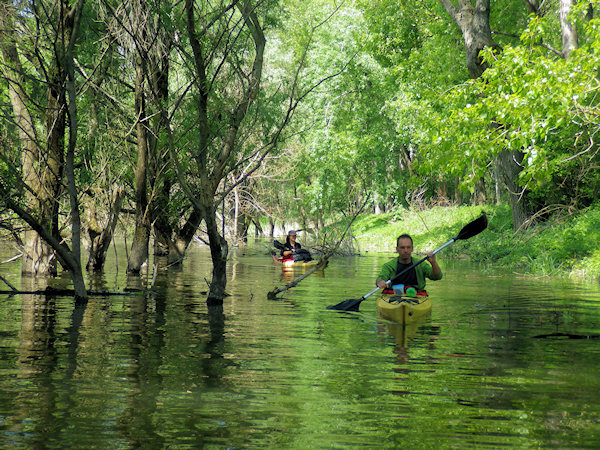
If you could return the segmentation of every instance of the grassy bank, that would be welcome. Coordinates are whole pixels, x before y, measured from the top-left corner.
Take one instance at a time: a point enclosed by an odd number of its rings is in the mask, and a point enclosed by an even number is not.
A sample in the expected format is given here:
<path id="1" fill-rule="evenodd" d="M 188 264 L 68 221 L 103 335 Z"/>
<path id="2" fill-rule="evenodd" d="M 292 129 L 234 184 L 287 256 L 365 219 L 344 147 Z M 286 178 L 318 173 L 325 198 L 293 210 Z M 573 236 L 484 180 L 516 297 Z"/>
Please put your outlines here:
<path id="1" fill-rule="evenodd" d="M 487 230 L 468 240 L 458 242 L 443 251 L 444 257 L 465 258 L 484 263 L 491 269 L 497 267 L 534 276 L 576 276 L 588 278 L 600 278 L 600 205 L 575 213 L 568 214 L 564 211 L 517 234 L 513 231 L 511 210 L 508 205 L 479 207 L 466 206 L 454 207 L 437 207 L 424 211 L 400 210 L 385 214 L 360 216 L 353 225 L 352 231 L 361 252 L 380 252 L 393 253 L 395 246 L 395 238 L 402 233 L 409 233 L 414 237 L 416 253 L 433 250 L 456 235 L 464 225 L 479 216 L 483 209 L 488 214 L 489 226 Z"/>

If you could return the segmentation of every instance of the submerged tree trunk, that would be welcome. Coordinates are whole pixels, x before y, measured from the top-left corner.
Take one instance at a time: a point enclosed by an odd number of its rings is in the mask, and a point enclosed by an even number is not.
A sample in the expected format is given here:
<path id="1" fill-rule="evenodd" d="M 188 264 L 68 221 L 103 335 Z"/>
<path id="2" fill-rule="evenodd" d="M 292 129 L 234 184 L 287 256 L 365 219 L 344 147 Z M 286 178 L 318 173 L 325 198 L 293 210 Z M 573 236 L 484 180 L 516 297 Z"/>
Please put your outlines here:
<path id="1" fill-rule="evenodd" d="M 232 170 L 232 163 L 240 146 L 238 134 L 245 118 L 258 95 L 262 75 L 265 38 L 256 11 L 257 5 L 249 1 L 243 1 L 231 5 L 232 10 L 236 9 L 243 19 L 239 25 L 248 31 L 252 47 L 247 49 L 253 53 L 247 61 L 242 61 L 237 57 L 232 57 L 228 48 L 214 49 L 209 47 L 217 42 L 209 43 L 207 52 L 206 30 L 197 27 L 204 12 L 197 10 L 197 4 L 192 0 L 185 0 L 185 7 L 187 34 L 193 54 L 192 64 L 195 78 L 198 135 L 195 148 L 189 159 L 195 163 L 194 175 L 197 180 L 196 186 L 192 187 L 186 180 L 190 169 L 185 172 L 178 162 L 178 156 L 171 152 L 176 167 L 178 178 L 186 195 L 193 206 L 201 215 L 198 219 L 204 220 L 207 231 L 213 266 L 213 277 L 207 302 L 212 305 L 222 303 L 225 294 L 226 280 L 226 265 L 228 250 L 227 242 L 219 232 L 216 211 L 221 199 L 215 195 L 220 184 Z M 210 100 L 214 94 L 210 74 L 212 64 L 224 71 L 223 65 L 231 65 L 234 69 L 232 73 L 241 74 L 239 87 L 230 77 L 232 86 L 225 89 L 235 93 L 229 100 L 232 106 L 212 111 Z M 233 36 L 238 36 L 241 30 L 227 29 L 222 32 L 224 41 Z"/>
<path id="2" fill-rule="evenodd" d="M 87 301 L 87 292 L 84 280 L 81 259 L 81 221 L 79 207 L 79 198 L 75 174 L 75 159 L 78 130 L 78 113 L 76 93 L 73 49 L 78 31 L 83 7 L 83 0 L 79 0 L 71 10 L 67 2 L 60 4 L 61 27 L 62 29 L 61 38 L 67 40 L 61 40 L 62 59 L 66 76 L 66 100 L 69 122 L 69 136 L 65 161 L 66 188 L 69 198 L 71 221 L 71 251 L 75 265 L 68 268 L 71 273 L 76 299 L 80 301 Z"/>
<path id="3" fill-rule="evenodd" d="M 142 59 L 141 50 L 137 51 L 136 64 L 135 100 L 137 143 L 137 163 L 135 171 L 135 199 L 136 203 L 135 218 L 135 230 L 128 262 L 127 271 L 130 273 L 139 273 L 144 263 L 147 262 L 149 249 L 150 231 L 151 226 L 148 211 L 147 182 L 148 160 L 148 139 L 146 125 L 146 115 L 144 86 L 145 82 L 145 74 Z"/>
<path id="4" fill-rule="evenodd" d="M 39 108 L 39 104 L 27 103 L 28 98 L 23 87 L 30 80 L 25 77 L 15 42 L 18 42 L 12 17 L 16 12 L 11 10 L 12 4 L 2 3 L 0 14 L 0 43 L 16 125 L 22 145 L 22 183 L 25 202 L 21 203 L 8 197 L 4 202 L 23 220 L 31 226 L 32 231 L 25 233 L 22 273 L 55 275 L 57 260 L 70 274 L 74 285 L 76 300 L 85 301 L 87 297 L 80 260 L 80 224 L 78 194 L 75 177 L 75 159 L 78 125 L 73 51 L 78 32 L 84 0 L 79 0 L 72 6 L 64 1 L 56 2 L 51 9 L 47 9 L 48 16 L 36 16 L 38 36 L 28 36 L 32 39 L 42 39 L 52 50 L 49 62 L 42 73 L 47 76 L 45 81 L 46 103 L 42 102 L 40 115 L 45 121 L 45 149 L 36 138 L 36 129 L 30 109 Z M 59 214 L 60 196 L 64 191 L 64 185 L 69 196 L 71 243 L 70 248 L 59 232 Z M 65 142 L 67 115 L 69 119 L 69 139 L 65 154 Z M 37 59 L 45 55 L 35 55 Z"/>
<path id="5" fill-rule="evenodd" d="M 37 171 L 41 155 L 43 151 L 38 144 L 37 131 L 31 114 L 25 101 L 28 97 L 23 88 L 24 84 L 24 72 L 15 43 L 18 39 L 12 34 L 16 32 L 9 5 L 2 4 L 0 12 L 0 48 L 4 61 L 2 67 L 4 76 L 8 84 L 8 93 L 12 106 L 16 128 L 20 139 L 21 146 L 22 182 L 30 189 L 23 189 L 22 193 L 26 204 L 36 211 L 40 206 L 35 193 L 41 190 L 42 180 Z M 54 260 L 52 250 L 33 229 L 25 232 L 23 238 L 24 247 L 22 263 L 22 274 L 48 273 L 53 271 Z"/>
<path id="6" fill-rule="evenodd" d="M 115 190 L 107 222 L 102 229 L 97 228 L 95 229 L 90 229 L 90 237 L 91 241 L 89 259 L 86 268 L 88 270 L 99 271 L 103 269 L 108 249 L 112 240 L 121 209 L 121 207 L 124 197 L 124 192 L 120 188 Z"/>
<path id="7" fill-rule="evenodd" d="M 204 221 L 206 225 L 213 267 L 212 278 L 207 302 L 209 305 L 222 304 L 225 295 L 225 291 L 227 280 L 226 269 L 226 265 L 228 253 L 228 244 L 224 237 L 219 234 L 218 227 L 218 223 L 215 210 L 207 210 L 204 217 Z"/>

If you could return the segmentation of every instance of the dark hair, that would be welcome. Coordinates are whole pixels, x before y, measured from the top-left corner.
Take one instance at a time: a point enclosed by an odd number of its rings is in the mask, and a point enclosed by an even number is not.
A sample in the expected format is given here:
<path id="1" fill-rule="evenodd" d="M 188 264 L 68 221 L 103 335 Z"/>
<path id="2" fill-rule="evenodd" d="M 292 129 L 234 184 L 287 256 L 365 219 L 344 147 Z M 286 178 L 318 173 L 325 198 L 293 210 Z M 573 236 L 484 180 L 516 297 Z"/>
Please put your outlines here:
<path id="1" fill-rule="evenodd" d="M 413 244 L 413 240 L 411 236 L 407 234 L 403 234 L 399 236 L 398 235 L 397 242 L 397 246 L 398 244 L 400 239 L 409 239 L 411 241 L 411 245 L 415 245 Z"/>

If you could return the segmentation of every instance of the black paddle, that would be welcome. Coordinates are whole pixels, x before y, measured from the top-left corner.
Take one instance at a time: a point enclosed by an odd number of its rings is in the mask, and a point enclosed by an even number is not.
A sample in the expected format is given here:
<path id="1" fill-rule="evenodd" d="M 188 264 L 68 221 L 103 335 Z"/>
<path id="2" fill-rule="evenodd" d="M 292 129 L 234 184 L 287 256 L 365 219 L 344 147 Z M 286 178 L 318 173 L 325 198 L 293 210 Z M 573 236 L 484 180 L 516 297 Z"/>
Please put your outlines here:
<path id="1" fill-rule="evenodd" d="M 458 240 L 466 240 L 480 233 L 486 228 L 488 223 L 484 212 L 481 216 L 463 227 L 456 237 L 448 241 L 440 247 L 433 251 L 434 255 Z M 358 311 L 361 302 L 379 290 L 379 287 L 376 288 L 358 299 L 349 299 L 341 302 L 335 305 L 328 306 L 327 309 L 346 311 Z M 427 256 L 422 259 L 412 264 L 397 274 L 392 278 L 385 282 L 389 286 L 396 279 L 403 274 L 427 260 L 429 256 Z"/>

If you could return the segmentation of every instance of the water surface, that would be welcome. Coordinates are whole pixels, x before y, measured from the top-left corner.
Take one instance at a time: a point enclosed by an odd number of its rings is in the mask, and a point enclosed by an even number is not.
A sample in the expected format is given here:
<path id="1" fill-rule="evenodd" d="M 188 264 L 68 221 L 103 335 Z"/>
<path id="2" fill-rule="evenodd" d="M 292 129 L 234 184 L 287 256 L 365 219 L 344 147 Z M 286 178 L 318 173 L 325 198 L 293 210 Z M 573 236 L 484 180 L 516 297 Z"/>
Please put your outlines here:
<path id="1" fill-rule="evenodd" d="M 474 447 L 597 448 L 600 444 L 600 379 L 597 375 L 600 340 L 600 292 L 596 283 L 533 278 L 487 270 L 467 263 L 440 260 L 445 279 L 427 285 L 434 304 L 431 315 L 414 327 L 404 328 L 377 318 L 374 295 L 362 303 L 359 314 L 326 310 L 326 306 L 370 292 L 381 264 L 393 255 L 386 254 L 334 259 L 323 272 L 314 274 L 276 300 L 267 300 L 267 293 L 295 275 L 272 263 L 265 241 L 257 241 L 233 250 L 229 266 L 229 294 L 222 308 L 207 308 L 205 301 L 211 269 L 208 249 L 195 245 L 181 269 L 152 271 L 141 278 L 127 278 L 124 251 L 112 256 L 105 273 L 89 284 L 113 290 L 152 285 L 151 293 L 91 298 L 86 307 L 75 307 L 71 298 L 27 295 L 0 295 L 0 445 L 4 448 L 42 447 L 53 448 L 385 448 Z M 0 274 L 20 287 L 30 282 L 18 280 L 18 262 L 0 266 Z M 6 248 L 2 260 L 12 255 Z"/>

